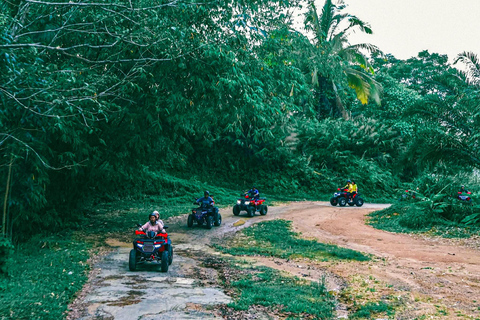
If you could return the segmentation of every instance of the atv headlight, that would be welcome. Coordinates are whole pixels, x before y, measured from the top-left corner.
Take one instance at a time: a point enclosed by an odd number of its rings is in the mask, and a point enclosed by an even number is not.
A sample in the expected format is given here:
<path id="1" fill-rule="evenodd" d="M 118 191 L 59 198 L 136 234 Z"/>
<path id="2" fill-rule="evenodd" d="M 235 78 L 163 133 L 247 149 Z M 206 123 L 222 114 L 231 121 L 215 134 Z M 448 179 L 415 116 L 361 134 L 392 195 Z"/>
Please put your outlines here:
<path id="1" fill-rule="evenodd" d="M 237 205 L 240 205 L 241 204 L 241 200 L 237 200 Z"/>
<path id="2" fill-rule="evenodd" d="M 245 201 L 245 205 L 249 205 L 250 203 L 250 201 Z"/>
<path id="3" fill-rule="evenodd" d="M 138 244 L 137 242 L 137 246 L 140 248 L 143 248 L 144 245 L 142 244 Z"/>
<path id="4" fill-rule="evenodd" d="M 163 245 L 160 244 L 158 244 L 153 246 L 156 248 L 159 248 Z"/>

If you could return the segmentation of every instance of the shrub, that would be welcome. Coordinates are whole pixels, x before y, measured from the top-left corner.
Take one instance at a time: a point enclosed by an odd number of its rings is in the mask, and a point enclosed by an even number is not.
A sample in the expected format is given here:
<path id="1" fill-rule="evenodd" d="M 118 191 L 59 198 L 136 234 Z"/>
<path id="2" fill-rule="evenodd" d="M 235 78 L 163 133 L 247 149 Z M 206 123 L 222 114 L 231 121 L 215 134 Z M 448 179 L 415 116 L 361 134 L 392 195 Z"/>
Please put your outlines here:
<path id="1" fill-rule="evenodd" d="M 9 239 L 5 238 L 0 238 L 0 275 L 7 275 L 8 273 L 8 263 L 11 259 L 14 249 L 14 247 Z"/>

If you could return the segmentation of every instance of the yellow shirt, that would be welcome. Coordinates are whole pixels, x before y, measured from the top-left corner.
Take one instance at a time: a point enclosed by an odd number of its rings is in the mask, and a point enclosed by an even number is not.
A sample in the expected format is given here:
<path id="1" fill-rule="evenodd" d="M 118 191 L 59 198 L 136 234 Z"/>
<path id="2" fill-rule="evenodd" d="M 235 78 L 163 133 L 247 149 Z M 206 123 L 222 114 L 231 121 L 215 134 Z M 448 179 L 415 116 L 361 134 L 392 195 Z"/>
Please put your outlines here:
<path id="1" fill-rule="evenodd" d="M 351 184 L 349 190 L 349 192 L 357 192 L 357 185 L 355 184 Z"/>

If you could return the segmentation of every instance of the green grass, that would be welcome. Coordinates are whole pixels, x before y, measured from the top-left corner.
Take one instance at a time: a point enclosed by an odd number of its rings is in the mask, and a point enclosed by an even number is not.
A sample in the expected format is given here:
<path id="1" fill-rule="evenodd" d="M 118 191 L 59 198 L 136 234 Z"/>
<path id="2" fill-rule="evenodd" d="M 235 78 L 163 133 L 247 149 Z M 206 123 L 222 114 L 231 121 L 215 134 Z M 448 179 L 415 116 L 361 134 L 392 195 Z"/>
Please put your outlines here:
<path id="1" fill-rule="evenodd" d="M 397 202 L 385 209 L 370 213 L 368 223 L 376 228 L 392 232 L 403 233 L 427 233 L 434 236 L 439 236 L 447 238 L 468 238 L 475 235 L 480 235 L 480 226 L 476 225 L 466 225 L 457 221 L 448 220 L 440 214 L 432 210 L 423 209 L 418 207 L 415 202 Z M 460 210 L 463 207 L 459 206 Z"/>
<path id="2" fill-rule="evenodd" d="M 231 286 L 240 291 L 237 301 L 229 305 L 236 309 L 245 310 L 252 305 L 258 305 L 280 307 L 284 311 L 299 314 L 305 313 L 314 315 L 320 318 L 330 318 L 333 316 L 334 304 L 333 299 L 326 290 L 323 284 L 316 282 L 309 282 L 303 281 L 295 277 L 284 277 L 277 271 L 270 268 L 263 267 L 254 269 L 254 273 L 246 274 L 240 279 L 231 283 Z"/>
<path id="3" fill-rule="evenodd" d="M 376 318 L 383 314 L 385 314 L 390 317 L 394 314 L 394 308 L 384 301 L 378 302 L 370 302 L 357 308 L 356 312 L 348 316 L 351 319 L 369 319 Z"/>
<path id="4" fill-rule="evenodd" d="M 232 296 L 236 300 L 228 305 L 228 306 L 236 310 L 248 310 L 250 306 L 258 305 L 265 306 L 276 312 L 279 311 L 285 313 L 294 319 L 305 318 L 311 319 L 311 316 L 305 317 L 307 315 L 313 315 L 315 319 L 330 319 L 334 317 L 335 301 L 333 296 L 327 292 L 326 288 L 322 282 L 312 282 L 301 279 L 297 277 L 286 276 L 274 269 L 266 267 L 252 266 L 247 263 L 233 259 L 215 257 L 216 268 L 220 265 L 224 266 L 219 271 L 221 276 L 224 280 L 224 286 L 235 292 Z"/>
<path id="5" fill-rule="evenodd" d="M 55 320 L 64 318 L 67 310 L 67 304 L 73 300 L 77 291 L 81 289 L 87 278 L 88 265 L 85 263 L 88 258 L 88 246 L 83 242 L 74 241 L 71 236 L 44 238 L 35 238 L 17 247 L 8 264 L 9 276 L 0 278 L 0 319 L 29 319 Z"/>
<path id="6" fill-rule="evenodd" d="M 299 233 L 292 231 L 290 221 L 277 219 L 275 220 L 262 222 L 244 229 L 239 237 L 235 238 L 230 246 L 214 245 L 223 252 L 234 255 L 251 255 L 272 256 L 287 259 L 300 258 L 300 257 L 318 260 L 327 261 L 333 259 L 348 259 L 362 261 L 370 260 L 368 256 L 357 251 L 315 241 L 301 238 Z"/>

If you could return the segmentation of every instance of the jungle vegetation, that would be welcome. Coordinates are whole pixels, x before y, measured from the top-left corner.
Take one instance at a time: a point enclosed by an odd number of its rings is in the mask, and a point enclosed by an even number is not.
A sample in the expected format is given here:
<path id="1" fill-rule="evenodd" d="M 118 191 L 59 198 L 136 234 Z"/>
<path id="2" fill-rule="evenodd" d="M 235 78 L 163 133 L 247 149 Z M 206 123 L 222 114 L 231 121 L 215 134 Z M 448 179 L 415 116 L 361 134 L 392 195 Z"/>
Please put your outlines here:
<path id="1" fill-rule="evenodd" d="M 113 217 L 91 215 L 97 211 L 119 213 L 109 203 L 122 200 L 126 215 L 114 216 L 116 231 L 140 216 L 140 208 L 131 208 L 130 201 L 152 198 L 161 203 L 174 203 L 164 211 L 164 218 L 177 214 L 206 188 L 216 194 L 219 205 L 228 205 L 229 195 L 255 185 L 265 194 L 291 199 L 328 200 L 329 195 L 348 179 L 354 179 L 366 201 L 393 202 L 393 206 L 372 216 L 371 224 L 393 231 L 432 231 L 453 236 L 467 236 L 480 225 L 480 208 L 478 204 L 480 156 L 480 59 L 472 52 L 461 52 L 451 64 L 445 55 L 424 51 L 404 61 L 370 44 L 350 44 L 350 32 L 374 33 L 368 22 L 348 13 L 348 5 L 341 0 L 325 0 L 322 7 L 309 0 L 221 0 L 202 2 L 187 0 L 108 0 L 104 1 L 0 0 L 0 197 L 2 205 L 0 225 L 0 313 L 15 318 L 59 319 L 65 316 L 68 304 L 86 280 L 91 245 L 82 238 L 87 230 L 100 233 Z M 454 198 L 461 183 L 473 192 L 474 206 L 459 202 Z M 262 288 L 250 287 L 244 289 L 240 307 L 261 292 Z M 406 190 L 416 190 L 416 199 L 402 197 Z M 305 292 L 319 292 L 319 287 L 305 286 Z M 330 310 L 326 302 L 317 315 Z M 263 273 L 279 282 L 277 274 Z M 302 28 L 297 24 L 301 12 Z"/>
<path id="2" fill-rule="evenodd" d="M 242 190 L 254 183 L 266 193 L 327 200 L 327 196 L 348 178 L 356 180 L 367 201 L 394 201 L 405 188 L 419 188 L 431 200 L 454 194 L 461 183 L 478 193 L 480 102 L 480 63 L 475 53 L 461 52 L 454 63 L 465 67 L 461 71 L 448 62 L 447 56 L 425 51 L 407 60 L 400 60 L 370 44 L 350 44 L 348 38 L 351 31 L 373 33 L 368 23 L 348 13 L 348 6 L 342 1 L 326 0 L 323 6 L 315 6 L 312 1 L 256 0 L 199 2 L 188 0 L 84 1 L 0 0 L 0 191 L 2 202 L 2 234 L 6 240 L 3 249 L 38 232 L 54 232 L 82 217 L 85 207 L 115 199 L 134 199 L 146 194 L 161 194 L 167 197 L 179 197 L 185 192 L 201 192 L 181 184 L 191 178 L 219 187 Z M 455 222 L 480 223 L 478 206 L 465 211 L 455 209 Z M 442 200 L 431 207 L 432 212 L 453 220 Z M 296 29 L 295 18 L 301 11 L 305 28 Z"/>

